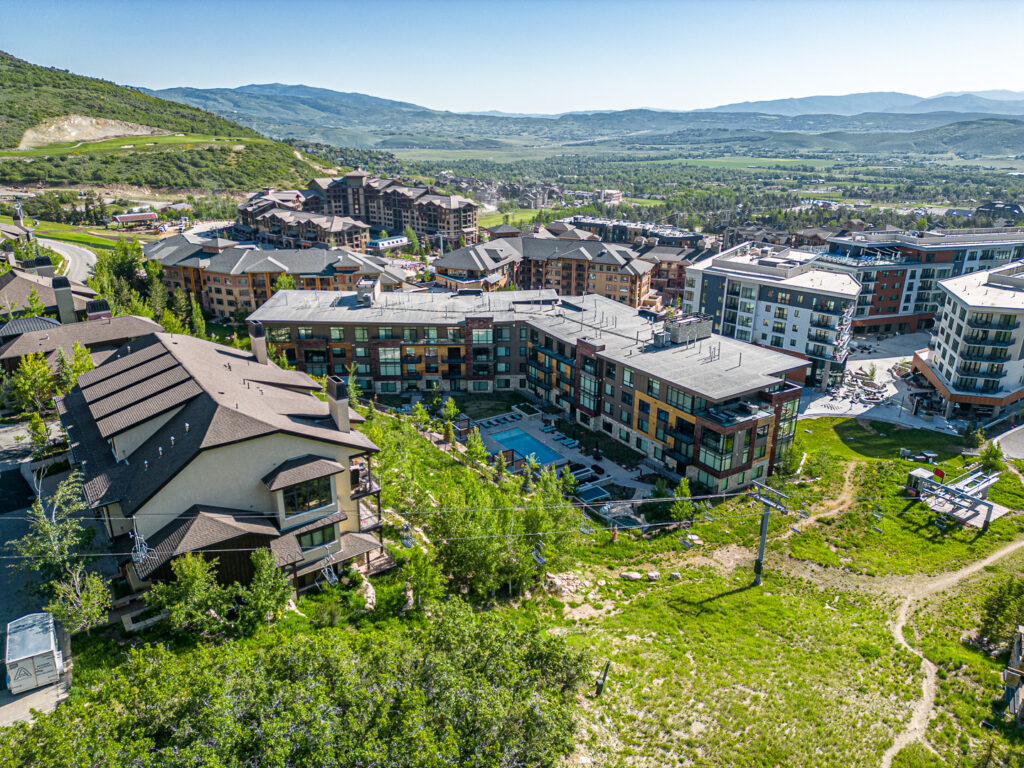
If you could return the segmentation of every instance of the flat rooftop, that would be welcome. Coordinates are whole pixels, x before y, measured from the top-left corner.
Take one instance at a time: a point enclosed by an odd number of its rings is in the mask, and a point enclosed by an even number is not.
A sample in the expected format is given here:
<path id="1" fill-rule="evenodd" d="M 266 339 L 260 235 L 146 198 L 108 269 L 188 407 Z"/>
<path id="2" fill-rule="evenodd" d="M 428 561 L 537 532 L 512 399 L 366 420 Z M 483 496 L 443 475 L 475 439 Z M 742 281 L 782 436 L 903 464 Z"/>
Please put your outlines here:
<path id="1" fill-rule="evenodd" d="M 827 293 L 846 298 L 857 298 L 861 289 L 860 283 L 849 274 L 819 268 L 815 265 L 822 259 L 822 254 L 782 246 L 747 242 L 726 251 L 714 257 L 697 262 L 687 270 L 712 272 L 729 276 L 739 280 L 751 280 L 804 290 Z"/>
<path id="2" fill-rule="evenodd" d="M 975 272 L 938 281 L 941 288 L 968 306 L 979 309 L 1000 310 L 1019 312 L 1024 310 L 1024 261 L 1018 261 L 995 269 Z"/>
<path id="3" fill-rule="evenodd" d="M 1024 226 L 1013 228 L 971 229 L 919 232 L 911 230 L 880 232 L 861 232 L 835 236 L 828 238 L 829 242 L 858 246 L 911 246 L 923 250 L 939 250 L 951 248 L 982 247 L 1024 245 Z"/>
<path id="4" fill-rule="evenodd" d="M 725 400 L 778 383 L 788 373 L 803 368 L 807 362 L 793 356 L 716 334 L 690 344 L 660 344 L 664 323 L 652 320 L 625 304 L 593 294 L 577 297 L 558 296 L 553 290 L 503 291 L 473 295 L 433 293 L 404 294 L 382 293 L 371 306 L 360 305 L 354 292 L 312 291 L 279 291 L 248 318 L 268 324 L 337 324 L 454 326 L 464 324 L 467 318 L 488 317 L 497 323 L 524 322 L 558 340 L 572 345 L 582 340 L 599 347 L 599 357 L 656 377 L 714 402 Z"/>

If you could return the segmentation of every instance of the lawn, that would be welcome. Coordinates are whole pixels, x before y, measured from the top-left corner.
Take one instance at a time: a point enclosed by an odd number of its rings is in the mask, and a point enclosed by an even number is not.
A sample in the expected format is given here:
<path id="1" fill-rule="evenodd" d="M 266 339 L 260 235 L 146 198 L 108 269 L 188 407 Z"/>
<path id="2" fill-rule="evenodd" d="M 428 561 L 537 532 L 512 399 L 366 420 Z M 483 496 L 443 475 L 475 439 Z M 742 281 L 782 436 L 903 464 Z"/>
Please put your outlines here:
<path id="1" fill-rule="evenodd" d="M 830 417 L 799 420 L 797 426 L 797 445 L 803 450 L 826 450 L 838 458 L 846 460 L 889 459 L 898 459 L 900 448 L 905 448 L 916 454 L 924 450 L 930 450 L 939 454 L 938 462 L 958 457 L 964 447 L 961 436 L 920 429 L 908 429 L 886 422 L 869 422 L 870 430 L 866 429 L 855 419 Z"/>
<path id="2" fill-rule="evenodd" d="M 512 406 L 533 402 L 525 396 L 517 393 L 487 392 L 489 393 L 456 393 L 452 395 L 461 411 L 470 418 L 475 420 L 484 419 L 508 413 L 510 413 Z"/>
<path id="3" fill-rule="evenodd" d="M 509 225 L 520 227 L 533 221 L 538 212 L 536 209 L 528 209 L 516 208 L 506 212 L 497 211 L 482 213 L 478 215 L 478 226 L 482 229 L 493 227 L 502 224 L 506 215 L 509 216 Z"/>

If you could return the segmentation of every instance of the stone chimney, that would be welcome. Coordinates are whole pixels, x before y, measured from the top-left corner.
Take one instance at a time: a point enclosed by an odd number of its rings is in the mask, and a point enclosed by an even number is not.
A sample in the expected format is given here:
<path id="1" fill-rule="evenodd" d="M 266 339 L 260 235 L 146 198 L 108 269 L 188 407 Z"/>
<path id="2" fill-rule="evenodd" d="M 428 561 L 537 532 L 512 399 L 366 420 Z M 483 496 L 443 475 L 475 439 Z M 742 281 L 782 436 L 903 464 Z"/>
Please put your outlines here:
<path id="1" fill-rule="evenodd" d="M 260 364 L 268 364 L 268 352 L 265 331 L 260 321 L 254 321 L 250 320 L 248 323 L 249 336 L 251 344 L 251 350 L 256 360 Z"/>
<path id="2" fill-rule="evenodd" d="M 339 430 L 345 432 L 351 432 L 351 425 L 349 415 L 349 399 L 343 396 L 346 392 L 346 381 L 340 377 L 331 375 L 326 382 L 327 401 L 329 406 L 330 414 Z"/>
<path id="3" fill-rule="evenodd" d="M 63 324 L 69 324 L 77 322 L 77 316 L 75 310 L 74 301 L 72 296 L 70 283 L 67 277 L 57 275 L 52 280 L 52 287 L 54 294 L 58 312 L 58 319 Z"/>

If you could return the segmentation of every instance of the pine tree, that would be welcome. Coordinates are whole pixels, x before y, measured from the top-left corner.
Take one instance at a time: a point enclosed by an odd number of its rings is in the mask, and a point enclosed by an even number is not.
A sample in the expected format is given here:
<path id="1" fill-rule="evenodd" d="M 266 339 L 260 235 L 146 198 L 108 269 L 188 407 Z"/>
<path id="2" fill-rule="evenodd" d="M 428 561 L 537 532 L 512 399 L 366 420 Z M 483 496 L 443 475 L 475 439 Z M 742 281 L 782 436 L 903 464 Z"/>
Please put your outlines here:
<path id="1" fill-rule="evenodd" d="M 55 372 L 56 386 L 58 391 L 63 394 L 69 392 L 74 386 L 76 378 L 72 369 L 71 361 L 70 361 L 62 348 L 58 348 L 55 361 Z"/>
<path id="2" fill-rule="evenodd" d="M 446 444 L 454 446 L 456 441 L 455 438 L 454 428 L 451 421 L 446 420 L 444 424 L 444 440 Z"/>
<path id="3" fill-rule="evenodd" d="M 671 519 L 678 522 L 693 518 L 693 504 L 691 500 L 691 493 L 688 480 L 684 477 L 680 481 L 674 493 L 675 500 L 673 502 L 670 509 L 669 515 Z"/>
<path id="4" fill-rule="evenodd" d="M 191 298 L 190 311 L 190 318 L 193 335 L 201 339 L 206 339 L 206 325 L 201 306 L 193 294 Z"/>
<path id="5" fill-rule="evenodd" d="M 272 292 L 275 293 L 282 290 L 294 290 L 296 286 L 294 278 L 292 275 L 286 273 L 282 273 L 276 279 L 272 287 Z"/>
<path id="6" fill-rule="evenodd" d="M 467 438 L 466 447 L 467 447 L 466 456 L 474 463 L 481 464 L 486 461 L 488 454 L 481 437 L 479 428 L 474 428 Z"/>
<path id="7" fill-rule="evenodd" d="M 170 310 L 180 319 L 184 319 L 188 316 L 190 309 L 190 303 L 182 287 L 178 285 L 175 289 L 170 301 Z"/>

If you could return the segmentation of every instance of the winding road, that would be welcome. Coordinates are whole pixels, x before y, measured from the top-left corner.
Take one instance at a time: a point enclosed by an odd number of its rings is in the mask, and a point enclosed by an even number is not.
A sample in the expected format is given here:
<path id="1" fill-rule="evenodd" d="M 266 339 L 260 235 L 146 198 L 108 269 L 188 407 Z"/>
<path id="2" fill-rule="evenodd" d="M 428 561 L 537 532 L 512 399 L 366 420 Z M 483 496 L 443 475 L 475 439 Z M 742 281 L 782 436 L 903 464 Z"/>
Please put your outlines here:
<path id="1" fill-rule="evenodd" d="M 96 255 L 88 249 L 81 246 L 54 240 L 40 238 L 39 243 L 56 251 L 66 259 L 66 276 L 73 281 L 84 283 L 91 274 L 93 266 L 96 261 Z"/>

